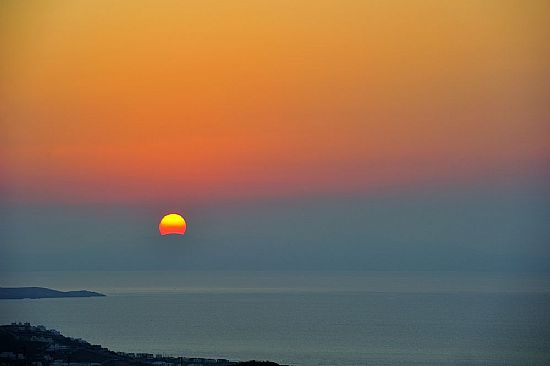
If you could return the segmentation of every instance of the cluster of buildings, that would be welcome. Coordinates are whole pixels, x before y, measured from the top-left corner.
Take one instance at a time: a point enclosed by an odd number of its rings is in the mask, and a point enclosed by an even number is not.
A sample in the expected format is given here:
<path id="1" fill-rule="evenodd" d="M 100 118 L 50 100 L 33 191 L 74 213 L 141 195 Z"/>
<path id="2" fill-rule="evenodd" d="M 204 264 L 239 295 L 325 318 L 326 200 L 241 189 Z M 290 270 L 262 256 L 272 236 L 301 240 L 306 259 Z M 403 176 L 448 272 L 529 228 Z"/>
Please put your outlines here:
<path id="1" fill-rule="evenodd" d="M 13 323 L 9 325 L 0 326 L 0 366 L 98 366 L 102 365 L 119 366 L 135 365 L 148 366 L 235 366 L 240 363 L 225 359 L 193 358 L 166 356 L 162 354 L 114 352 L 99 345 L 94 345 L 78 338 L 65 337 L 57 331 L 40 325 L 34 326 L 29 323 Z"/>
<path id="2" fill-rule="evenodd" d="M 0 366 L 8 365 L 55 366 L 66 366 L 72 352 L 76 349 L 88 347 L 102 347 L 91 345 L 82 339 L 65 337 L 55 330 L 47 328 L 41 325 L 33 326 L 29 323 L 13 323 L 10 325 L 0 327 Z M 71 366 L 98 366 L 102 364 L 95 362 L 87 362 L 83 363 L 75 362 L 70 362 Z"/>
<path id="3" fill-rule="evenodd" d="M 117 355 L 129 358 L 147 361 L 153 365 L 158 366 L 179 366 L 182 364 L 186 366 L 200 365 L 203 366 L 236 365 L 238 363 L 226 359 L 198 358 L 176 357 L 159 354 L 145 353 L 116 352 Z"/>

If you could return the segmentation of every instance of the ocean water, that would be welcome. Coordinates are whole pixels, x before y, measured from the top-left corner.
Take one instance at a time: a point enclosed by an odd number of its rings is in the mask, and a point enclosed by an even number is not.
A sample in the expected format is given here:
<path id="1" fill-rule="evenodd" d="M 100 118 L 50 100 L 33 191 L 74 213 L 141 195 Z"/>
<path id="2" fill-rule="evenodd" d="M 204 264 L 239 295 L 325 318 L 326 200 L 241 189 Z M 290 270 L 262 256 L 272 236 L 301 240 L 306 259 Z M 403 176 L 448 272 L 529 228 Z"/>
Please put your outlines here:
<path id="1" fill-rule="evenodd" d="M 0 279 L 1 286 L 42 286 L 65 290 L 86 289 L 107 293 L 107 297 L 91 298 L 0 300 L 0 323 L 27 321 L 60 330 L 64 335 L 82 338 L 117 351 L 160 353 L 188 357 L 226 358 L 237 360 L 264 359 L 295 365 L 550 365 L 550 277 L 542 275 L 503 275 L 487 273 L 419 272 L 245 272 L 168 271 L 164 272 L 41 272 L 4 274 Z"/>

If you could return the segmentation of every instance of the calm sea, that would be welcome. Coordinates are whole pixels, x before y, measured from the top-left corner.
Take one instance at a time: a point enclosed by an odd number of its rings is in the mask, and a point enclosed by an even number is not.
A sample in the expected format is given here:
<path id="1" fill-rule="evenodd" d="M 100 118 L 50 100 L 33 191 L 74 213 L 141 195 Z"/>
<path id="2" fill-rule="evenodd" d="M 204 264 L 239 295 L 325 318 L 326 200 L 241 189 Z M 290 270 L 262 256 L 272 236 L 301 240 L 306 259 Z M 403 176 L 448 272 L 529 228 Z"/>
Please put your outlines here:
<path id="1" fill-rule="evenodd" d="M 79 337 L 117 351 L 160 353 L 193 357 L 226 358 L 237 360 L 264 359 L 295 365 L 550 365 L 550 277 L 541 275 L 500 275 L 488 273 L 388 272 L 235 272 L 168 271 L 164 272 L 40 272 L 3 274 L 0 280 L 2 286 L 42 286 L 64 290 L 85 289 L 103 292 L 109 297 L 97 298 L 0 300 L 0 322 L 25 321 L 57 329 L 67 336 Z"/>

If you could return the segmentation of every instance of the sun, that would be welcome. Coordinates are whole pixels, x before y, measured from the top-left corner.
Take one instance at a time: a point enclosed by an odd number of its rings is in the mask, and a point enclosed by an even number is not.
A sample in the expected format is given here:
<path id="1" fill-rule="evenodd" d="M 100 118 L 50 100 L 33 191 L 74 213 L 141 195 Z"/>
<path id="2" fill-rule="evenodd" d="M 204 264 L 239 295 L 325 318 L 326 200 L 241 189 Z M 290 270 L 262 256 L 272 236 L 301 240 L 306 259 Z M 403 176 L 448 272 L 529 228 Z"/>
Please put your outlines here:
<path id="1" fill-rule="evenodd" d="M 161 235 L 176 234 L 182 235 L 185 233 L 187 225 L 185 219 L 180 215 L 175 213 L 171 213 L 164 216 L 161 220 L 159 224 L 159 230 Z"/>

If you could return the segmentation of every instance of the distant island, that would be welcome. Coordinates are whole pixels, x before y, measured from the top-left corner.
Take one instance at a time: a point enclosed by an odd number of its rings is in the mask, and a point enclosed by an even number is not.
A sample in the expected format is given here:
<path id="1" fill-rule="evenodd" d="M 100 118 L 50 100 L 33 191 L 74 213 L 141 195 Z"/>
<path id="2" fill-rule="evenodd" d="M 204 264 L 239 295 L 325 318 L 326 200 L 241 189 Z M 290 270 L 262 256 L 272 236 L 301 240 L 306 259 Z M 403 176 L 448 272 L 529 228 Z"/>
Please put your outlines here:
<path id="1" fill-rule="evenodd" d="M 217 359 L 186 357 L 178 357 L 159 354 L 115 352 L 99 345 L 95 345 L 78 338 L 72 338 L 64 336 L 57 331 L 40 325 L 34 326 L 29 323 L 13 323 L 9 325 L 0 325 L 0 365 L 23 366 L 31 365 L 40 366 L 65 366 L 72 365 L 99 366 L 103 365 L 116 366 L 283 366 L 274 362 L 253 360 L 242 362 L 225 359 Z"/>
<path id="2" fill-rule="evenodd" d="M 22 299 L 57 298 L 80 297 L 96 297 L 107 296 L 97 292 L 83 290 L 75 291 L 60 291 L 47 288 L 37 287 L 22 287 L 12 288 L 0 287 L 0 299 Z"/>

